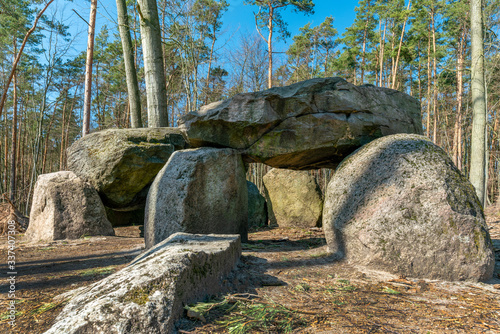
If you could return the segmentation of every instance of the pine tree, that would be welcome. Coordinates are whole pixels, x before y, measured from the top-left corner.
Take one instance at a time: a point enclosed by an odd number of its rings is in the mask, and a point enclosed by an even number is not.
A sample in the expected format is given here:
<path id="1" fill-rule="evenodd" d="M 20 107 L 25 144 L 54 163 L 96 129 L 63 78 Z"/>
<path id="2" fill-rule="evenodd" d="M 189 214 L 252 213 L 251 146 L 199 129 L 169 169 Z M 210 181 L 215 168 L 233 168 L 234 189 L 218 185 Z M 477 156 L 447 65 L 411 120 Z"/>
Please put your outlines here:
<path id="1" fill-rule="evenodd" d="M 280 11 L 290 6 L 295 12 L 302 12 L 305 14 L 312 14 L 313 12 L 314 4 L 312 0 L 245 0 L 245 3 L 253 5 L 259 6 L 259 11 L 254 13 L 255 17 L 256 26 L 261 37 L 267 43 L 268 53 L 268 88 L 272 88 L 273 60 L 273 34 L 276 29 L 278 32 L 278 37 L 285 38 L 291 36 L 287 29 L 287 23 L 283 20 Z M 266 29 L 268 34 L 266 39 L 260 30 Z"/>

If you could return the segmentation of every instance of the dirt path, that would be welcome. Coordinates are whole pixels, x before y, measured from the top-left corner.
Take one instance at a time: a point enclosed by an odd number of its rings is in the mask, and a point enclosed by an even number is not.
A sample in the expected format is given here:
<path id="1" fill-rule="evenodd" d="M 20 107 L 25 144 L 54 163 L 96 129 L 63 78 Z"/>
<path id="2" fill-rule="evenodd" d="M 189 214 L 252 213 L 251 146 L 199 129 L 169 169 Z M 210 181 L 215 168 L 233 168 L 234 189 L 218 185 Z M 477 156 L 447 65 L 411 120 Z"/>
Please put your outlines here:
<path id="1" fill-rule="evenodd" d="M 243 245 L 243 256 L 235 277 L 241 282 L 240 289 L 211 301 L 193 306 L 196 316 L 180 320 L 180 333 L 226 333 L 230 330 L 252 333 L 276 333 L 289 331 L 299 333 L 500 333 L 500 290 L 494 288 L 494 284 L 500 284 L 500 222 L 490 218 L 491 233 L 495 244 L 497 259 L 495 279 L 487 283 L 472 284 L 410 279 L 356 268 L 345 263 L 332 261 L 327 255 L 322 230 L 268 229 L 249 234 L 250 242 Z M 32 246 L 19 241 L 16 252 L 17 271 L 16 292 L 17 327 L 11 328 L 6 321 L 8 281 L 1 282 L 0 319 L 0 333 L 42 333 L 50 327 L 65 302 L 53 298 L 72 289 L 92 283 L 120 269 L 140 253 L 144 246 L 139 227 L 117 228 L 117 237 L 98 237 Z M 6 274 L 7 240 L 0 238 L 1 271 Z"/>

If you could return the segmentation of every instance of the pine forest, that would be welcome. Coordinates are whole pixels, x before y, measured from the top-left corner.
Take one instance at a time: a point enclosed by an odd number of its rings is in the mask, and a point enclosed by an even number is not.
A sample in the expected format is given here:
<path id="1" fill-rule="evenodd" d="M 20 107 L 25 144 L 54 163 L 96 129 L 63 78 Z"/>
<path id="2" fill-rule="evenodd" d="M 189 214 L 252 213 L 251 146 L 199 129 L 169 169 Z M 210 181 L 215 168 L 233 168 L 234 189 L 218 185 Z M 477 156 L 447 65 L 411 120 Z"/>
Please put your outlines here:
<path id="1" fill-rule="evenodd" d="M 1 0 L 0 5 L 0 80 L 2 91 L 0 106 L 0 192 L 28 216 L 34 184 L 38 175 L 66 169 L 66 149 L 85 133 L 111 128 L 159 126 L 176 126 L 179 117 L 206 104 L 231 97 L 238 93 L 264 90 L 313 78 L 339 76 L 356 85 L 368 84 L 402 91 L 420 100 L 424 134 L 447 152 L 459 169 L 468 177 L 471 167 L 472 123 L 471 54 L 471 6 L 469 0 L 361 0 L 355 9 L 355 20 L 344 32 L 336 28 L 335 5 L 322 23 L 305 25 L 292 37 L 286 21 L 290 14 L 306 17 L 314 11 L 314 1 L 246 0 L 249 16 L 256 16 L 254 30 L 233 32 L 222 28 L 232 2 L 224 0 L 160 0 L 156 1 L 161 37 L 160 49 L 145 50 L 143 35 L 152 33 L 140 22 L 149 12 L 150 1 L 117 0 L 118 16 L 95 32 L 92 50 L 91 76 L 85 77 L 89 56 L 86 49 L 72 58 L 74 37 L 53 1 Z M 500 1 L 482 0 L 484 87 L 486 98 L 485 188 L 487 205 L 496 203 L 500 198 Z M 165 86 L 160 103 L 169 113 L 158 118 L 152 112 L 154 107 L 148 99 L 147 80 L 157 80 Z M 159 56 L 161 77 L 149 78 L 149 59 L 155 58 Z M 129 94 L 128 84 L 135 81 L 137 94 Z M 86 98 L 86 83 L 90 80 L 91 90 Z M 88 5 L 100 4 L 93 0 Z M 318 176 L 326 177 L 323 170 Z M 85 125 L 86 114 L 90 122 Z"/>

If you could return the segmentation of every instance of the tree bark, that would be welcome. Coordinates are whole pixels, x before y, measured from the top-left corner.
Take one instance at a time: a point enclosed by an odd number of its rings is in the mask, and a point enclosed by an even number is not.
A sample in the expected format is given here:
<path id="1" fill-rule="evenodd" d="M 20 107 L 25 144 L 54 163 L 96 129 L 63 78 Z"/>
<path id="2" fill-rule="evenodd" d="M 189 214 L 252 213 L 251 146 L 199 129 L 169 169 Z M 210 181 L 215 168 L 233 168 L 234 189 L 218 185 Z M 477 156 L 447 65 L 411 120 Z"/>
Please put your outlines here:
<path id="1" fill-rule="evenodd" d="M 126 4 L 126 0 L 116 0 L 118 21 L 119 29 L 123 52 L 126 76 L 127 87 L 131 125 L 132 128 L 139 128 L 143 127 L 141 116 L 141 111 L 140 96 L 136 70 L 134 62 L 134 49 L 131 38 Z"/>
<path id="2" fill-rule="evenodd" d="M 380 41 L 380 58 L 379 56 L 380 62 L 380 67 L 379 82 L 379 86 L 382 87 L 383 73 L 383 67 L 385 48 L 385 38 L 387 26 L 387 20 L 386 18 L 384 24 L 384 28 L 383 37 L 381 34 Z"/>
<path id="3" fill-rule="evenodd" d="M 438 94 L 437 89 L 437 71 L 436 48 L 436 40 L 435 19 L 435 15 L 434 11 L 431 11 L 432 19 L 432 28 L 433 50 L 433 72 L 432 76 L 433 80 L 433 116 L 434 121 L 433 128 L 433 143 L 437 145 L 437 126 L 438 122 L 437 105 L 437 98 Z"/>
<path id="4" fill-rule="evenodd" d="M 427 59 L 427 108 L 426 127 L 426 131 L 427 137 L 431 138 L 430 126 L 431 124 L 430 120 L 431 118 L 431 60 L 430 62 L 431 56 L 431 24 L 429 20 L 429 33 L 428 38 Z"/>
<path id="5" fill-rule="evenodd" d="M 164 71 L 160 25 L 156 0 L 137 0 L 137 7 L 140 18 L 140 25 L 144 64 L 146 88 L 148 120 L 148 127 L 164 127 L 168 126 L 167 100 L 166 93 L 166 85 Z"/>
<path id="6" fill-rule="evenodd" d="M 459 43 L 457 53 L 457 72 L 456 76 L 457 80 L 457 101 L 455 122 L 454 129 L 453 154 L 453 160 L 457 168 L 461 169 L 461 161 L 462 159 L 460 150 L 462 138 L 461 139 L 462 116 L 463 87 L 463 78 L 464 60 L 466 36 L 465 29 L 465 25 L 462 25 L 463 29 L 460 35 L 459 39 Z"/>
<path id="7" fill-rule="evenodd" d="M 50 122 L 46 131 L 44 146 L 42 162 L 42 170 L 41 174 L 45 174 L 46 168 L 46 164 L 48 152 L 48 147 L 50 136 L 51 129 L 55 119 L 56 112 L 57 106 L 57 102 L 56 102 L 53 113 L 51 117 Z"/>
<path id="8" fill-rule="evenodd" d="M 273 57 L 272 56 L 272 47 L 273 25 L 273 19 L 274 9 L 270 4 L 269 6 L 269 18 L 268 25 L 269 33 L 267 42 L 268 46 L 268 88 L 272 88 L 272 73 L 273 69 L 272 62 Z"/>
<path id="9" fill-rule="evenodd" d="M 92 75 L 93 52 L 94 48 L 95 22 L 97 5 L 97 0 L 91 0 L 90 20 L 89 21 L 88 38 L 86 64 L 85 85 L 83 117 L 82 136 L 84 136 L 88 134 L 90 130 L 90 115 L 91 97 Z"/>
<path id="10" fill-rule="evenodd" d="M 362 85 L 364 82 L 364 72 L 366 64 L 366 38 L 369 21 L 367 20 L 365 24 L 365 26 L 363 34 L 362 53 L 362 58 L 361 73 L 361 77 L 360 79 Z M 325 64 L 327 63 L 328 55 L 325 59 Z M 326 64 L 325 66 L 325 75 L 326 73 Z"/>
<path id="11" fill-rule="evenodd" d="M 16 88 L 17 80 L 15 73 L 13 79 L 13 109 L 12 132 L 12 139 L 11 148 L 12 146 L 11 155 L 11 167 L 10 190 L 10 201 L 15 202 L 16 184 L 17 158 L 16 154 L 17 150 L 17 106 L 17 86 Z M 14 40 L 14 49 L 16 49 L 15 42 Z"/>
<path id="12" fill-rule="evenodd" d="M 470 180 L 474 187 L 481 203 L 485 204 L 485 145 L 486 139 L 485 135 L 486 121 L 486 107 L 484 77 L 484 51 L 483 46 L 482 15 L 481 0 L 471 0 L 471 88 L 473 116 L 471 142 L 471 155 Z"/>
<path id="13" fill-rule="evenodd" d="M 404 24 L 403 25 L 399 43 L 397 55 L 393 72 L 392 83 L 392 89 L 396 89 L 396 78 L 397 72 L 400 56 L 402 45 L 405 30 L 406 24 L 409 16 L 409 12 L 408 14 L 405 18 Z M 411 0 L 409 0 L 408 5 L 406 10 L 409 11 L 411 6 Z"/>

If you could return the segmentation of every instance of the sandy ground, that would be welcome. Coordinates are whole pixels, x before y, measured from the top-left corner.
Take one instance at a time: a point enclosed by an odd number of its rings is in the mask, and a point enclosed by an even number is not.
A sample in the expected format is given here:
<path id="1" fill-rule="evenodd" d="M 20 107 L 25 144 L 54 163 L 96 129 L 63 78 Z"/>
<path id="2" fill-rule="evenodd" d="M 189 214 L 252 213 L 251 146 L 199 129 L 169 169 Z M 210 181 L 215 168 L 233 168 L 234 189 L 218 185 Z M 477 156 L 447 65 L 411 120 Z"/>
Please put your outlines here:
<path id="1" fill-rule="evenodd" d="M 225 312 L 216 307 L 202 317 L 184 317 L 178 324 L 180 333 L 227 333 L 235 323 L 244 321 L 243 330 L 250 333 L 276 333 L 288 331 L 295 333 L 500 333 L 500 282 L 500 218 L 492 214 L 488 220 L 497 258 L 496 274 L 493 280 L 485 283 L 461 283 L 413 279 L 409 277 L 398 277 L 381 272 L 370 271 L 333 260 L 326 254 L 326 245 L 321 229 L 265 229 L 250 233 L 249 242 L 243 245 L 243 255 L 235 275 L 239 278 L 239 288 L 215 300 L 237 300 L 242 305 L 263 306 L 266 313 L 272 315 L 275 310 L 285 310 L 265 324 L 254 319 L 241 320 L 241 307 Z M 65 302 L 55 297 L 65 292 L 94 282 L 119 270 L 144 249 L 141 226 L 117 227 L 115 237 L 96 237 L 34 245 L 23 242 L 19 235 L 16 245 L 16 328 L 8 324 L 7 314 L 9 284 L 5 278 L 0 284 L 0 333 L 42 333 L 50 327 Z M 7 273 L 7 239 L 0 237 L 1 272 Z M 287 328 L 280 325 L 282 319 L 288 322 Z"/>

